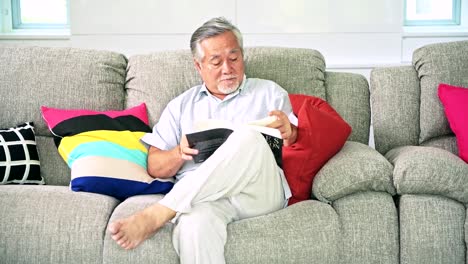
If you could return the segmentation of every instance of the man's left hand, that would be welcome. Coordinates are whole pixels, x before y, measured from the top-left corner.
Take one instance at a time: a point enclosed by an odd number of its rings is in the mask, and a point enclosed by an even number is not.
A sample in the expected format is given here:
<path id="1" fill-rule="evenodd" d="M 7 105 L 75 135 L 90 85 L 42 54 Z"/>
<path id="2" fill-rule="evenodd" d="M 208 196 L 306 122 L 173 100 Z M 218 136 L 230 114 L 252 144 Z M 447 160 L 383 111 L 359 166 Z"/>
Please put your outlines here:
<path id="1" fill-rule="evenodd" d="M 273 122 L 268 125 L 268 127 L 275 128 L 279 130 L 284 141 L 284 146 L 288 146 L 295 143 L 297 136 L 297 129 L 294 125 L 290 123 L 289 119 L 285 113 L 281 111 L 277 110 L 276 110 L 269 112 L 269 116 L 276 116 L 276 121 Z"/>

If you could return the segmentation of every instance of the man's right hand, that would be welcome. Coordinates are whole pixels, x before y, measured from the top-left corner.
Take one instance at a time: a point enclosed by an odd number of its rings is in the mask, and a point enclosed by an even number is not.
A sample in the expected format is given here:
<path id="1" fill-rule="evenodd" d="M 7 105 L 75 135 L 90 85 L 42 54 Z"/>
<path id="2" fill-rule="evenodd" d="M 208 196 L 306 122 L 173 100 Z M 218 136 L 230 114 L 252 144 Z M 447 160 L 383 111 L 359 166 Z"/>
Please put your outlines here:
<path id="1" fill-rule="evenodd" d="M 198 150 L 197 149 L 193 149 L 189 147 L 188 141 L 185 134 L 183 134 L 179 145 L 179 149 L 180 155 L 183 160 L 189 161 L 193 159 L 193 156 L 198 154 Z"/>
<path id="2" fill-rule="evenodd" d="M 170 150 L 161 150 L 153 146 L 151 146 L 148 152 L 148 171 L 149 175 L 155 178 L 166 178 L 173 177 L 186 161 L 192 160 L 194 155 L 198 155 L 198 150 L 190 148 L 187 140 L 185 135 L 182 135 L 181 141 L 179 145 L 175 147 Z"/>

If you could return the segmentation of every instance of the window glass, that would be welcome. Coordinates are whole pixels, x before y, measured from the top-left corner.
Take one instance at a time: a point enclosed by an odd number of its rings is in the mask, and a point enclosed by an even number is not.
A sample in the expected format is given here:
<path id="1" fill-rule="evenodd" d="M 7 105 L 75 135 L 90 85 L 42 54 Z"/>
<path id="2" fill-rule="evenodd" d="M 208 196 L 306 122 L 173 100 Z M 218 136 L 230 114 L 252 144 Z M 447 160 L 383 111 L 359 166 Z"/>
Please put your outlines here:
<path id="1" fill-rule="evenodd" d="M 68 12 L 67 14 L 68 0 L 14 0 L 12 2 L 13 28 L 62 28 L 67 27 L 68 23 Z"/>
<path id="2" fill-rule="evenodd" d="M 405 0 L 405 25 L 460 25 L 460 0 Z"/>

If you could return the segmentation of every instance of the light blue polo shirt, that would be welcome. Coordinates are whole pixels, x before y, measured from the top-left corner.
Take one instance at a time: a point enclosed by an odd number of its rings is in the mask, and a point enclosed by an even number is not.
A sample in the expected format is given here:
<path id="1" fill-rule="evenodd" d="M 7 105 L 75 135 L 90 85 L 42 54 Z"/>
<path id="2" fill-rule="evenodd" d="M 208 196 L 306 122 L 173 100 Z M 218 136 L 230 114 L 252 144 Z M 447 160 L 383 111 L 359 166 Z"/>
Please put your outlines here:
<path id="1" fill-rule="evenodd" d="M 281 87 L 273 81 L 253 78 L 246 78 L 244 75 L 244 79 L 237 91 L 227 96 L 222 100 L 214 96 L 209 92 L 204 84 L 193 87 L 169 102 L 169 103 L 163 111 L 159 120 L 153 128 L 153 132 L 145 134 L 142 138 L 143 142 L 162 150 L 169 150 L 180 144 L 181 135 L 195 132 L 194 125 L 195 121 L 210 119 L 225 120 L 235 124 L 245 124 L 249 122 L 267 117 L 269 112 L 273 110 L 281 110 L 287 115 L 291 123 L 297 126 L 298 122 L 297 117 L 293 114 L 291 104 L 289 100 L 288 93 Z M 186 161 L 176 175 L 176 179 L 180 179 L 191 171 L 197 168 L 201 164 L 197 164 L 192 161 Z M 288 199 L 291 195 L 289 187 L 285 179 L 283 171 L 280 170 L 286 197 Z"/>

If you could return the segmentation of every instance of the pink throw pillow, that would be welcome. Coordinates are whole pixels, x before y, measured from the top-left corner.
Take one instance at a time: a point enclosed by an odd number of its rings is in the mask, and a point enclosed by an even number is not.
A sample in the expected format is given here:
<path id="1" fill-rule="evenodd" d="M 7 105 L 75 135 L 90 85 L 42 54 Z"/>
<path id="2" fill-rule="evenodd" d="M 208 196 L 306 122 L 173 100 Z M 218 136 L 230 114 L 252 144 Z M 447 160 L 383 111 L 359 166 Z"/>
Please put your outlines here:
<path id="1" fill-rule="evenodd" d="M 455 135 L 457 139 L 457 143 L 458 147 L 459 155 L 461 159 L 468 163 L 468 88 L 454 86 L 441 83 L 438 88 L 438 95 L 444 107 L 446 116 L 451 128 Z"/>

